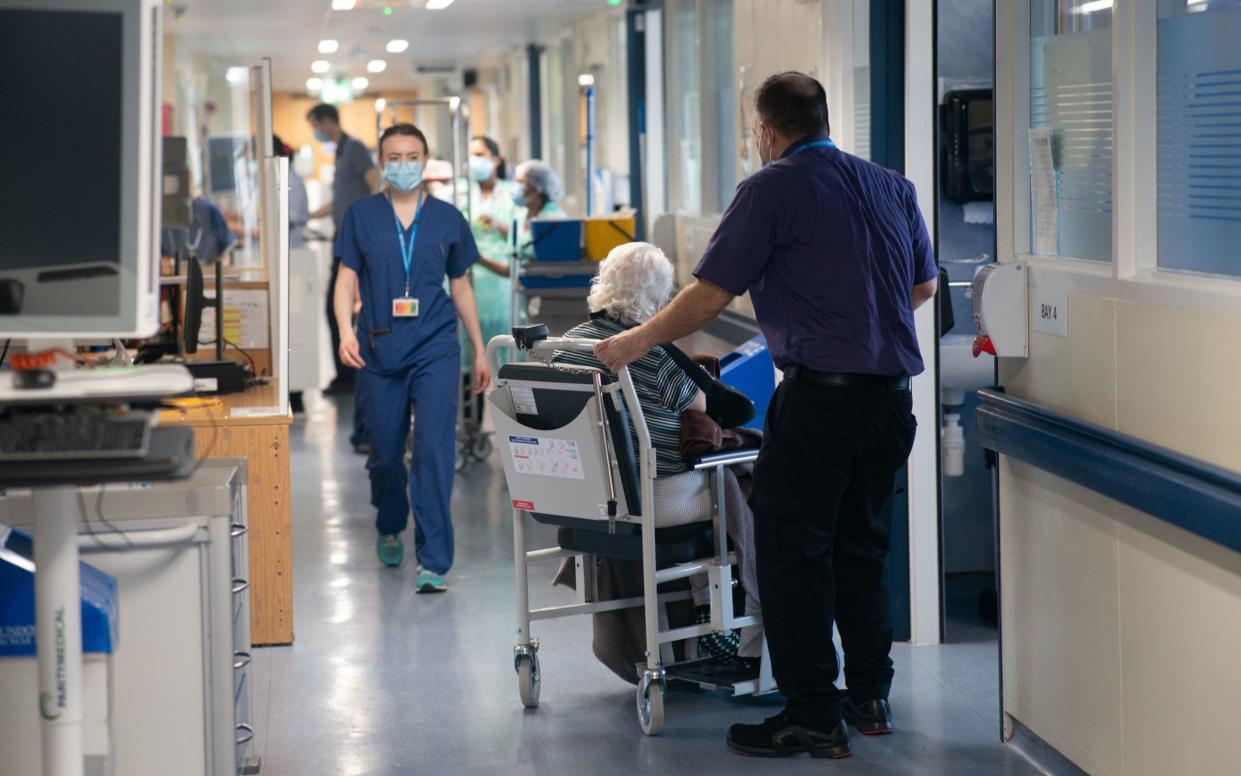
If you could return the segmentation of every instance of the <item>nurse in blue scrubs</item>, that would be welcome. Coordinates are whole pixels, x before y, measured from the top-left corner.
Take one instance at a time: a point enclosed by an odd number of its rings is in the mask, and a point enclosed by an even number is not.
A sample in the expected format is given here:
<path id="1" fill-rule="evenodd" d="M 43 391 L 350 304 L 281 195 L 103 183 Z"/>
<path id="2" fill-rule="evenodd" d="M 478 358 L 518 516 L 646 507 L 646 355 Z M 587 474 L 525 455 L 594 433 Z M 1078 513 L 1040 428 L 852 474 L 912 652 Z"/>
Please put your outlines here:
<path id="1" fill-rule="evenodd" d="M 440 592 L 447 588 L 442 578 L 453 563 L 453 535 L 449 503 L 453 487 L 460 351 L 456 319 L 461 319 L 473 349 L 475 393 L 484 392 L 490 380 L 475 301 L 467 272 L 479 257 L 468 222 L 454 206 L 427 195 L 421 174 L 429 152 L 424 134 L 410 123 L 399 123 L 386 129 L 379 140 L 379 157 L 387 190 L 353 203 L 343 220 L 337 246 L 342 262 L 335 290 L 334 309 L 341 333 L 340 357 L 344 364 L 367 372 L 358 389 L 364 391 L 372 447 L 368 462 L 373 504 L 377 510 L 377 556 L 387 566 L 400 566 L 404 552 L 402 537 L 413 505 L 418 592 Z M 408 471 L 403 463 L 412 407 L 414 422 L 412 464 Z M 354 332 L 353 309 L 355 288 L 360 290 L 363 306 Z"/>

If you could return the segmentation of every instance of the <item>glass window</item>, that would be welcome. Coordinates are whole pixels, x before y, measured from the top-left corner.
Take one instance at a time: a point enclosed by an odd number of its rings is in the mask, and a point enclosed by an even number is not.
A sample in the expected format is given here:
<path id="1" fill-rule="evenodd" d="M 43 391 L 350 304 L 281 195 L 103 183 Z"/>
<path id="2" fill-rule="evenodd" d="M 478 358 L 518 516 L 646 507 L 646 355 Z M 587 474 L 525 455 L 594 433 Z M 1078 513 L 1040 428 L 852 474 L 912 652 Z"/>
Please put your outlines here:
<path id="1" fill-rule="evenodd" d="M 715 204 L 720 212 L 726 210 L 732 199 L 738 181 L 737 170 L 738 140 L 737 82 L 735 72 L 733 34 L 734 5 L 733 0 L 721 0 L 709 7 L 714 38 L 712 51 L 714 62 L 714 80 L 717 91 L 716 100 L 716 125 L 719 133 L 716 164 L 718 169 L 719 193 Z"/>
<path id="2" fill-rule="evenodd" d="M 701 190 L 703 145 L 700 124 L 700 83 L 698 18 L 695 0 L 681 0 L 669 8 L 668 18 L 670 26 L 667 37 L 667 115 L 669 120 L 670 201 L 675 209 L 697 212 L 702 211 L 702 197 Z"/>
<path id="3" fill-rule="evenodd" d="M 1241 276 L 1241 108 L 1241 0 L 1159 0 L 1157 60 L 1158 174 L 1158 263 L 1161 268 Z"/>
<path id="4" fill-rule="evenodd" d="M 1113 0 L 1031 0 L 1030 105 L 1033 246 L 1035 253 L 1104 261 L 1112 259 L 1112 133 L 1111 20 Z M 1050 139 L 1050 154 L 1039 154 Z"/>

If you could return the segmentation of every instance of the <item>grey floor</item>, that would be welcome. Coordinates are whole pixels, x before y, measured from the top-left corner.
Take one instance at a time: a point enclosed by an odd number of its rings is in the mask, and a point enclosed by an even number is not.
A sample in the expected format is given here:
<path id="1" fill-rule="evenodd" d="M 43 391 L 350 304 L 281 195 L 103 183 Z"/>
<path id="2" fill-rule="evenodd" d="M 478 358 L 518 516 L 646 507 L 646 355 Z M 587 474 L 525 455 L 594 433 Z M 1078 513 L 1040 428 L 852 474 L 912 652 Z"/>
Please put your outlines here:
<path id="1" fill-rule="evenodd" d="M 995 642 L 982 630 L 980 639 L 941 647 L 894 647 L 897 675 L 892 698 L 898 733 L 883 738 L 854 738 L 854 758 L 838 762 L 749 760 L 727 752 L 723 734 L 732 721 L 757 721 L 780 710 L 779 698 L 737 700 L 693 690 L 673 691 L 668 700 L 666 729 L 657 739 L 641 736 L 635 717 L 633 689 L 598 664 L 590 654 L 588 620 L 575 618 L 536 625 L 543 671 L 542 707 L 525 712 L 518 698 L 511 651 L 514 640 L 511 512 L 507 510 L 502 471 L 477 464 L 458 479 L 454 500 L 458 559 L 446 595 L 417 596 L 412 592 L 413 562 L 397 570 L 379 568 L 374 553 L 374 533 L 364 461 L 348 449 L 345 411 L 322 399 L 297 418 L 292 434 L 293 536 L 296 645 L 256 650 L 253 671 L 257 745 L 265 776 L 361 776 L 365 774 L 629 774 L 635 771 L 676 774 L 797 774 L 832 770 L 853 774 L 1037 774 L 1017 752 L 999 744 Z M 566 600 L 567 595 L 538 583 L 552 572 L 533 571 L 532 586 L 542 601 Z M 532 543 L 550 536 L 535 530 Z"/>

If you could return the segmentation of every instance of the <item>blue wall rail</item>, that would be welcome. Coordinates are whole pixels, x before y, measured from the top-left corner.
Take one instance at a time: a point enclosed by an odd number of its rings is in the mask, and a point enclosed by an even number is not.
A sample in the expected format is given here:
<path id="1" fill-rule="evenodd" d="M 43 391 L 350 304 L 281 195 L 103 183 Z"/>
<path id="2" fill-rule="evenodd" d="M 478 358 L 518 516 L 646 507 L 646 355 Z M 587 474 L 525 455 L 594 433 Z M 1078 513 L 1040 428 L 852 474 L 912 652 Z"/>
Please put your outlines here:
<path id="1" fill-rule="evenodd" d="M 981 390 L 977 419 L 980 441 L 985 448 L 1020 460 L 1233 550 L 1241 553 L 1241 475 L 1108 429 L 1058 414 L 1038 405 L 991 390 Z"/>

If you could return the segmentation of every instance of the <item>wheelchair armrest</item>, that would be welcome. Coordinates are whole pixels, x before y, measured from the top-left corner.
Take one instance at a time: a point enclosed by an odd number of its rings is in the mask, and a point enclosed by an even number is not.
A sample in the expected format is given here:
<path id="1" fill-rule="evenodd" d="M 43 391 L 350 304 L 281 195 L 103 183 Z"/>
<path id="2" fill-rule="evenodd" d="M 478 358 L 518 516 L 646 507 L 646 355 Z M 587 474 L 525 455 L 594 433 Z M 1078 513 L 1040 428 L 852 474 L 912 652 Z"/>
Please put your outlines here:
<path id="1" fill-rule="evenodd" d="M 741 448 L 705 454 L 696 458 L 686 459 L 694 470 L 701 470 L 714 468 L 722 465 L 726 466 L 754 462 L 757 458 L 759 452 L 758 448 Z"/>

